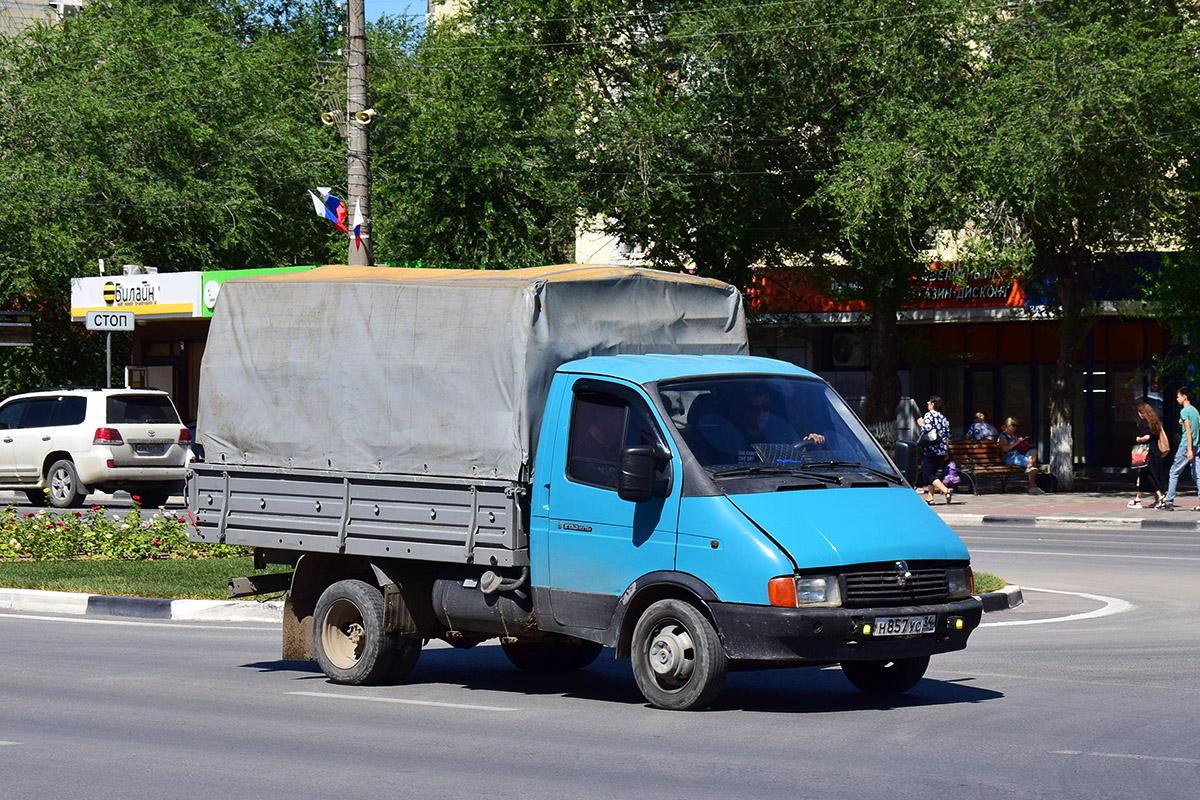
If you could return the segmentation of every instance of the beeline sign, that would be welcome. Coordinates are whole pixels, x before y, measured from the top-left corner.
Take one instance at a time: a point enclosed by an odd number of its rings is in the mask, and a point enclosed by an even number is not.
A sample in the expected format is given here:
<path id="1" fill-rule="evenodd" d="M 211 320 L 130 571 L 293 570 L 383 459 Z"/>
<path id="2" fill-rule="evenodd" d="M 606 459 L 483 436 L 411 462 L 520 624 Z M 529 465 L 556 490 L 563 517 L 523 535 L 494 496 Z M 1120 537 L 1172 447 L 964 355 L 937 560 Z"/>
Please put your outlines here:
<path id="1" fill-rule="evenodd" d="M 105 284 L 103 288 L 103 296 L 106 304 L 119 305 L 153 304 L 157 302 L 158 287 L 148 280 L 144 279 L 134 284 L 112 281 Z"/>

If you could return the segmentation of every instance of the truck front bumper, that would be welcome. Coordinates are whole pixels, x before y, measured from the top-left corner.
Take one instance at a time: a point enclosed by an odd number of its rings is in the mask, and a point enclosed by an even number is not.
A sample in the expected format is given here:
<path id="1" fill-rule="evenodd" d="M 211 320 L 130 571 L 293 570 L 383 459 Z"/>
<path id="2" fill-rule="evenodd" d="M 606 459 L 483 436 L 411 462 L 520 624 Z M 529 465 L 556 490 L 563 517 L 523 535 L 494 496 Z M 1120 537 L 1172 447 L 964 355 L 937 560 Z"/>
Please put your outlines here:
<path id="1" fill-rule="evenodd" d="M 931 605 L 878 608 L 787 608 L 714 602 L 710 604 L 727 655 L 734 660 L 788 663 L 882 660 L 925 656 L 964 649 L 970 633 L 980 624 L 983 604 L 976 596 L 962 600 Z M 874 634 L 878 618 L 922 617 L 936 615 L 933 632 L 910 636 L 880 636 Z"/>

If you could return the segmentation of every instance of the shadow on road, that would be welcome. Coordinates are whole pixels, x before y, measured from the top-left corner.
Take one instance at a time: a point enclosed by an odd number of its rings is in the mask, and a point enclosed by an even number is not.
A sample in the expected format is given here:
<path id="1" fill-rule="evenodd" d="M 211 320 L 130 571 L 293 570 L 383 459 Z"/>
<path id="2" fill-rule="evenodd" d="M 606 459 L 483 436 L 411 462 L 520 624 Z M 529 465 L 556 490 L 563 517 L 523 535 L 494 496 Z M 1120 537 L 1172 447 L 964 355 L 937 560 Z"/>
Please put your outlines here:
<path id="1" fill-rule="evenodd" d="M 736 710 L 766 713 L 822 713 L 851 710 L 888 710 L 915 707 L 979 703 L 1004 697 L 1000 692 L 972 685 L 970 679 L 943 681 L 926 678 L 907 694 L 889 697 L 869 696 L 852 687 L 836 666 L 820 668 L 779 669 L 729 673 L 725 688 L 711 710 Z M 554 696 L 646 706 L 632 676 L 629 660 L 616 661 L 608 649 L 587 669 L 577 672 L 540 674 L 520 671 L 509 663 L 499 647 L 481 646 L 468 651 L 449 649 L 426 649 L 413 673 L 402 685 L 378 687 L 374 691 L 397 692 L 423 686 L 541 696 Z M 242 666 L 262 672 L 292 672 L 299 681 L 325 680 L 316 663 L 280 661 L 248 663 Z"/>

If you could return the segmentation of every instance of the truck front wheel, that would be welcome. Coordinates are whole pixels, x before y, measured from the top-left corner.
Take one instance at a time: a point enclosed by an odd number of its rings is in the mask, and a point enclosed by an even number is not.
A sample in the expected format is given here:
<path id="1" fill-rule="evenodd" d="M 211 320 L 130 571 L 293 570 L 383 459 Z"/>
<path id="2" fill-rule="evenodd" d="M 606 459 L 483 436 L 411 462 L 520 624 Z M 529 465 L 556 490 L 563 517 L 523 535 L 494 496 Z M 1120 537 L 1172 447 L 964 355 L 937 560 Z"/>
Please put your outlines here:
<path id="1" fill-rule="evenodd" d="M 705 707 L 715 699 L 723 687 L 728 668 L 727 658 L 716 631 L 710 622 L 693 606 L 680 600 L 669 599 L 656 602 L 649 606 L 639 619 L 634 629 L 632 643 L 632 657 L 634 677 L 644 697 L 653 705 L 667 710 L 691 710 Z"/>
<path id="2" fill-rule="evenodd" d="M 848 661 L 842 663 L 842 670 L 847 679 L 857 688 L 865 693 L 877 695 L 891 695 L 904 693 L 915 686 L 921 680 L 927 669 L 930 657 L 899 659 L 887 661 Z"/>
<path id="3" fill-rule="evenodd" d="M 397 642 L 396 635 L 384 629 L 384 603 L 382 593 L 376 588 L 361 580 L 342 580 L 331 585 L 321 594 L 314 611 L 313 645 L 320 668 L 333 683 L 359 685 L 378 683 L 390 674 L 396 654 Z"/>
<path id="4" fill-rule="evenodd" d="M 583 669 L 592 663 L 602 651 L 602 645 L 591 642 L 545 641 L 531 642 L 502 642 L 503 652 L 512 664 L 522 670 L 532 672 L 557 672 Z"/>

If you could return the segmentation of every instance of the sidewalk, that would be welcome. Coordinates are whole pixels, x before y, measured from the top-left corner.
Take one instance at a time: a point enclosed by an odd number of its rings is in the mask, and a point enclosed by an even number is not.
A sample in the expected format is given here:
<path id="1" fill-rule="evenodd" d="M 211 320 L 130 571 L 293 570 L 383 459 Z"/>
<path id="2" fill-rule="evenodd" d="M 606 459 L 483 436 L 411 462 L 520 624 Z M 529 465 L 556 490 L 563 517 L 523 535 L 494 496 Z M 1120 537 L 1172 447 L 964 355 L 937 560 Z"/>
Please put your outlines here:
<path id="1" fill-rule="evenodd" d="M 939 494 L 933 509 L 950 525 L 1006 524 L 1011 525 L 1061 526 L 1065 525 L 1117 529 L 1151 529 L 1200 532 L 1200 513 L 1191 510 L 1200 504 L 1194 485 L 1180 483 L 1174 510 L 1169 512 L 1146 508 L 1128 508 L 1127 503 L 1135 497 L 1132 476 L 1115 476 L 1106 480 L 1077 479 L 1075 491 L 1029 495 L 1024 485 L 1010 479 L 1007 492 L 1001 493 L 998 479 L 983 480 L 981 494 L 955 493 L 949 506 Z M 1146 494 L 1150 501 L 1154 495 Z"/>

